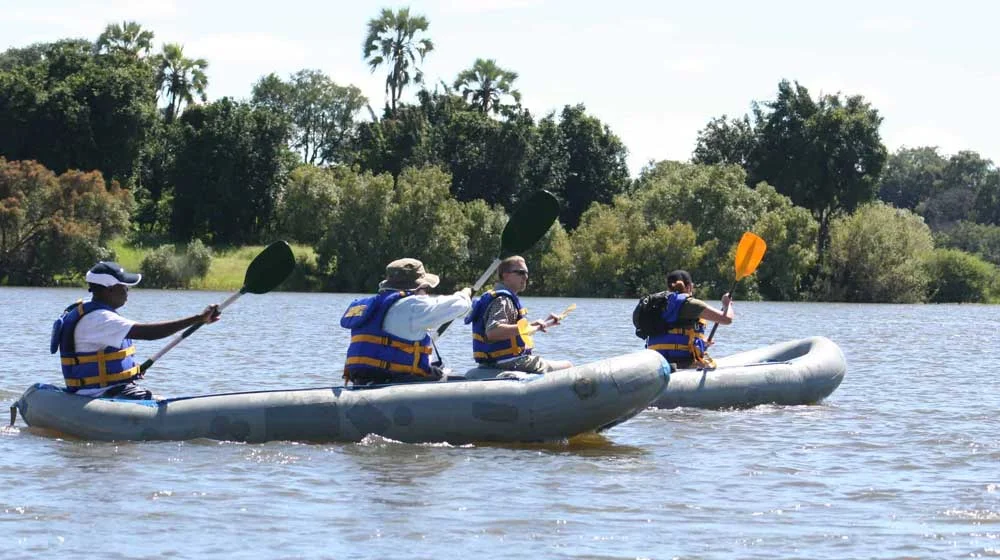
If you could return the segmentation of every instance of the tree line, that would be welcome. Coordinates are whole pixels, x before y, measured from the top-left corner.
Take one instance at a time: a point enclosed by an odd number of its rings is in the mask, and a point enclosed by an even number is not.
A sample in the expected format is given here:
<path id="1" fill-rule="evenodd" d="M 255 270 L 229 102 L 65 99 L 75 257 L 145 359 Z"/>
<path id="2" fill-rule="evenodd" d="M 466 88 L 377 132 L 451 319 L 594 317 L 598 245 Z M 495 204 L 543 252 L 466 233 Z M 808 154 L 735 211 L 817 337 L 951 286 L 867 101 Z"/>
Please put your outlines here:
<path id="1" fill-rule="evenodd" d="M 971 150 L 946 157 L 933 147 L 904 148 L 889 155 L 878 134 L 882 116 L 861 95 L 812 95 L 802 84 L 781 81 L 774 100 L 752 104 L 747 116 L 714 118 L 701 130 L 690 162 L 650 162 L 635 179 L 629 178 L 623 141 L 580 103 L 537 117 L 522 106 L 515 72 L 480 57 L 451 81 L 427 85 L 419 64 L 434 51 L 428 19 L 405 10 L 384 10 L 368 22 L 360 58 L 374 71 L 386 71 L 385 105 L 377 112 L 356 86 L 338 83 L 318 70 L 304 69 L 289 76 L 262 75 L 246 99 L 206 100 L 208 62 L 188 57 L 180 44 L 167 43 L 152 53 L 153 32 L 132 21 L 109 25 L 97 40 L 67 39 L 12 49 L 0 54 L 0 282 L 43 285 L 74 277 L 86 262 L 108 257 L 107 240 L 125 234 L 136 244 L 204 242 L 214 246 L 252 244 L 283 236 L 315 248 L 315 260 L 301 263 L 310 288 L 342 291 L 371 291 L 388 260 L 404 255 L 419 257 L 453 283 L 470 281 L 492 260 L 507 213 L 529 194 L 544 188 L 558 196 L 562 210 L 558 224 L 529 256 L 534 293 L 604 297 L 629 296 L 660 288 L 666 270 L 685 267 L 696 273 L 706 296 L 717 296 L 731 281 L 733 248 L 743 231 L 753 230 L 769 242 L 768 254 L 755 279 L 741 284 L 742 296 L 783 300 L 908 301 L 990 301 L 1000 296 L 1000 170 Z M 406 88 L 418 88 L 411 103 L 401 99 Z"/>

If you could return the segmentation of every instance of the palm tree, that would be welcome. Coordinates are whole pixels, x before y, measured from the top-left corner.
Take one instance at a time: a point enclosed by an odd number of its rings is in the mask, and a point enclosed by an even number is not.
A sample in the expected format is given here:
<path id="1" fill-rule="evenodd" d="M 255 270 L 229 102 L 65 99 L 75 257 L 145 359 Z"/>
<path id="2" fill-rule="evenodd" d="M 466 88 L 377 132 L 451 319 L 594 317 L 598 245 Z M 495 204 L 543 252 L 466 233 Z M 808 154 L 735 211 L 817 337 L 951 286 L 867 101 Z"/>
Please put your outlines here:
<path id="1" fill-rule="evenodd" d="M 417 66 L 417 54 L 422 62 L 426 54 L 434 49 L 430 38 L 414 39 L 418 32 L 427 32 L 429 21 L 423 16 L 410 16 L 409 8 L 404 8 L 394 12 L 390 9 L 383 9 L 379 18 L 368 21 L 368 31 L 363 47 L 363 55 L 373 72 L 384 64 L 389 65 L 389 71 L 386 81 L 386 93 L 389 99 L 389 106 L 393 115 L 402 91 L 411 81 L 411 65 L 413 70 L 412 82 L 420 84 L 423 80 L 423 73 Z"/>
<path id="2" fill-rule="evenodd" d="M 514 99 L 514 106 L 519 105 L 521 96 L 519 91 L 513 89 L 513 83 L 518 77 L 518 73 L 498 67 L 493 59 L 477 59 L 472 68 L 462 71 L 455 80 L 454 87 L 461 91 L 463 98 L 467 99 L 471 97 L 471 103 L 479 107 L 483 113 L 487 113 L 491 110 L 495 113 L 499 113 L 505 106 L 500 103 L 502 95 L 508 95 Z"/>
<path id="3" fill-rule="evenodd" d="M 133 58 L 140 58 L 140 53 L 147 56 L 152 48 L 153 32 L 142 29 L 141 25 L 134 21 L 123 21 L 122 24 L 109 24 L 96 42 L 97 51 L 109 54 L 123 54 Z"/>
<path id="4" fill-rule="evenodd" d="M 191 59 L 184 57 L 182 45 L 172 43 L 163 45 L 163 50 L 158 59 L 158 68 L 156 80 L 158 94 L 162 91 L 170 99 L 165 112 L 167 122 L 171 122 L 179 115 L 182 104 L 192 104 L 196 93 L 203 103 L 208 99 L 205 93 L 208 81 L 205 72 L 209 63 L 204 59 Z"/>

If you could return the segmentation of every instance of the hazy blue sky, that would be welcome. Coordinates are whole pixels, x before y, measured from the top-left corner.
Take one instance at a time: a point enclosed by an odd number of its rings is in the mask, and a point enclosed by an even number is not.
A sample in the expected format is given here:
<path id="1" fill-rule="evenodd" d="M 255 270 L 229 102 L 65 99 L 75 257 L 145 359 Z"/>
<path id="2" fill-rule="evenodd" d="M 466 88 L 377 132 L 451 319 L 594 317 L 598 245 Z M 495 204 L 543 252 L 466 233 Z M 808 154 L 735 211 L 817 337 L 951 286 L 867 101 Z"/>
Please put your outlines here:
<path id="1" fill-rule="evenodd" d="M 538 118 L 566 104 L 582 103 L 621 137 L 630 152 L 629 164 L 634 175 L 648 160 L 689 159 L 699 131 L 713 116 L 747 114 L 752 101 L 773 99 L 780 79 L 797 80 L 813 93 L 863 94 L 883 115 L 882 136 L 891 152 L 902 146 L 937 145 L 946 154 L 969 148 L 1000 164 L 1000 26 L 1000 3 L 954 1 L 724 2 L 509 0 L 425 0 L 403 3 L 290 0 L 199 1 L 189 0 L 0 0 L 0 50 L 67 37 L 96 38 L 108 23 L 134 19 L 156 34 L 156 42 L 181 42 L 187 55 L 209 60 L 210 100 L 223 96 L 248 98 L 253 82 L 272 71 L 284 77 L 304 67 L 322 70 L 339 83 L 359 86 L 377 109 L 384 103 L 384 72 L 370 73 L 360 54 L 367 22 L 383 7 L 406 7 L 430 20 L 429 34 L 436 46 L 422 65 L 429 83 L 450 82 L 477 58 L 494 58 L 500 66 L 518 72 L 522 101 Z"/>

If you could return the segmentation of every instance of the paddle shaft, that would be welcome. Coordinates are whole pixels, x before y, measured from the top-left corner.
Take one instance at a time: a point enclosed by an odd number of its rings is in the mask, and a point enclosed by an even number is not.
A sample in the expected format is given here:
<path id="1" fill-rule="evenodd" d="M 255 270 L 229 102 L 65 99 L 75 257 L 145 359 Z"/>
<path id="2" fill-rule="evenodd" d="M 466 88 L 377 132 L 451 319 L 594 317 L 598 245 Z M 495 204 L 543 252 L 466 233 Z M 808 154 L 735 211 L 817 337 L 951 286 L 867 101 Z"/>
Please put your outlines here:
<path id="1" fill-rule="evenodd" d="M 144 362 L 140 367 L 140 373 L 143 373 L 156 361 L 186 338 L 202 327 L 206 323 L 200 322 L 189 327 L 176 337 L 162 349 Z M 246 292 L 242 289 L 228 298 L 218 307 L 220 312 L 235 301 Z"/>
<path id="2" fill-rule="evenodd" d="M 709 336 L 707 340 L 711 342 L 718 327 L 720 323 L 716 322 L 710 332 Z M 730 290 L 726 293 L 730 293 L 730 302 L 731 300 L 733 291 L 735 290 L 736 284 L 739 281 L 737 280 L 732 283 Z M 723 305 L 722 314 L 724 315 L 728 312 L 729 302 Z"/>
<path id="3" fill-rule="evenodd" d="M 564 319 L 576 308 L 576 304 L 572 304 L 563 311 L 563 312 L 555 316 L 555 318 L 550 317 L 543 320 L 543 324 L 545 328 L 557 324 Z M 531 331 L 527 334 L 531 335 L 538 331 L 540 327 L 533 327 Z"/>
<path id="4" fill-rule="evenodd" d="M 496 270 L 501 262 L 501 259 L 496 258 L 485 271 L 476 281 L 472 288 L 473 293 L 479 291 L 485 283 Z M 437 331 L 437 337 L 441 337 L 449 327 L 453 320 L 445 323 L 440 326 Z"/>

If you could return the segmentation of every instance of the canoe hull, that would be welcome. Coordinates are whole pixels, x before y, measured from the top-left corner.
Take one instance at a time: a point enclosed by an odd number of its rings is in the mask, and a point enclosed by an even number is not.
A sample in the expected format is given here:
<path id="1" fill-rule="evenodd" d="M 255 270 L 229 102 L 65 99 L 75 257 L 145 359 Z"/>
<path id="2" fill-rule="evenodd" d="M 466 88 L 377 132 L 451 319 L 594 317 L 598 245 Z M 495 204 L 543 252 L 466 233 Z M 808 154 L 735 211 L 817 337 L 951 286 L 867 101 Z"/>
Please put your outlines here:
<path id="1" fill-rule="evenodd" d="M 789 341 L 717 359 L 717 369 L 708 371 L 696 370 L 677 370 L 672 373 L 666 389 L 653 404 L 659 408 L 689 407 L 710 409 L 751 407 L 763 404 L 799 405 L 816 403 L 829 396 L 840 384 L 846 372 L 846 361 L 839 347 L 824 336 Z"/>
<path id="2" fill-rule="evenodd" d="M 392 385 L 373 388 L 328 388 L 235 393 L 150 401 L 95 399 L 73 395 L 51 386 L 34 385 L 15 403 L 26 423 L 88 440 L 185 440 L 199 438 L 253 442 L 284 440 L 320 442 L 358 442 L 370 433 L 403 442 L 446 442 L 457 444 L 476 442 L 533 442 L 565 439 L 581 433 L 606 430 L 647 408 L 666 387 L 670 367 L 656 352 L 644 351 L 604 360 L 526 380 L 492 380 Z"/>

